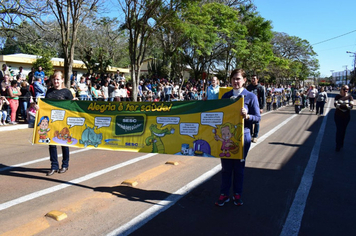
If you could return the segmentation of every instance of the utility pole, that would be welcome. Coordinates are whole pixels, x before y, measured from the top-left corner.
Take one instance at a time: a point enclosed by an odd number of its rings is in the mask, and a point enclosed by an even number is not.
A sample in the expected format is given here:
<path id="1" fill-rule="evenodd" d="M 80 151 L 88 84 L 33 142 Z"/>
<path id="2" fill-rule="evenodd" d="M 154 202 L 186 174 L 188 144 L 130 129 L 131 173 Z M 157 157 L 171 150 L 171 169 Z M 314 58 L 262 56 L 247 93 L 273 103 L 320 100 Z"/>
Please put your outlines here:
<path id="1" fill-rule="evenodd" d="M 349 66 L 345 65 L 344 67 L 346 67 L 345 81 L 345 85 L 347 85 L 347 67 Z"/>
<path id="2" fill-rule="evenodd" d="M 346 53 L 354 54 L 354 63 L 353 78 L 353 85 L 356 81 L 356 52 L 347 51 Z"/>
<path id="3" fill-rule="evenodd" d="M 332 75 L 331 74 L 332 80 L 332 84 L 334 84 L 334 79 L 333 74 L 334 70 L 330 70 L 330 71 Z"/>

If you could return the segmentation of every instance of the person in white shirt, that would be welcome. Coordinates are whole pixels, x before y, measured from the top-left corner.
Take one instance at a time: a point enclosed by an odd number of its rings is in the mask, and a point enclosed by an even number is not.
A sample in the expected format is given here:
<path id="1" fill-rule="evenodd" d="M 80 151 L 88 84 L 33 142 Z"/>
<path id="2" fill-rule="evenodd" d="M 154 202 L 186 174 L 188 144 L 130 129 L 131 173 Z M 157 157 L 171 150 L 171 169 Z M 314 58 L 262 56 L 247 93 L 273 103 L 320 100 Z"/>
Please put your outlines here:
<path id="1" fill-rule="evenodd" d="M 88 100 L 88 87 L 86 82 L 86 78 L 83 76 L 82 76 L 78 85 L 78 91 L 79 99 L 84 101 Z"/>

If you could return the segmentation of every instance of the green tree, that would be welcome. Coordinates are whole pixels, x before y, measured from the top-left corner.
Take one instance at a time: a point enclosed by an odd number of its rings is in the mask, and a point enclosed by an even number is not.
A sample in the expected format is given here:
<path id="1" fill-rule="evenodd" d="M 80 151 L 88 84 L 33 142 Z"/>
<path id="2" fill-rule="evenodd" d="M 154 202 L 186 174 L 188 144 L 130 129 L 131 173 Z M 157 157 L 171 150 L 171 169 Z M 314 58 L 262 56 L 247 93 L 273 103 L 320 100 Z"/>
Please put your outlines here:
<path id="1" fill-rule="evenodd" d="M 147 50 L 153 35 L 157 30 L 158 27 L 165 24 L 172 14 L 175 14 L 175 11 L 179 11 L 185 1 L 181 0 L 171 0 L 167 1 L 155 0 L 118 0 L 121 7 L 121 10 L 124 14 L 125 18 L 125 22 L 123 23 L 121 28 L 127 31 L 129 44 L 128 48 L 130 55 L 130 63 L 131 77 L 133 84 L 133 98 L 135 102 L 137 99 L 137 91 L 138 81 L 140 77 L 141 67 L 143 61 L 146 57 Z"/>
<path id="2" fill-rule="evenodd" d="M 117 19 L 111 19 L 107 17 L 104 17 L 99 19 L 90 21 L 81 27 L 78 33 L 78 43 L 76 47 L 78 56 L 85 64 L 89 72 L 93 72 L 106 73 L 107 67 L 115 65 L 121 65 L 125 66 L 129 65 L 127 47 L 127 38 L 117 27 L 118 23 Z"/>
<path id="3" fill-rule="evenodd" d="M 274 55 L 273 54 L 272 47 L 270 42 L 273 37 L 272 28 L 271 22 L 265 19 L 258 14 L 254 9 L 254 5 L 250 4 L 245 5 L 241 5 L 239 8 L 240 22 L 246 27 L 247 31 L 245 38 L 247 42 L 245 49 L 241 51 L 236 53 L 236 67 L 245 68 L 246 71 L 251 74 L 257 74 L 263 72 L 272 60 Z"/>
<path id="4" fill-rule="evenodd" d="M 196 3 L 191 5 L 184 14 L 184 18 L 187 22 L 184 28 L 185 43 L 182 46 L 180 52 L 182 53 L 185 63 L 189 65 L 192 69 L 194 77 L 196 80 L 200 79 L 204 71 L 210 71 L 210 69 L 217 71 L 217 67 L 222 56 L 227 54 L 225 53 L 232 50 L 237 51 L 243 37 L 245 28 L 238 22 L 237 11 L 232 8 L 222 4 L 216 3 L 209 3 L 201 5 Z"/>
<path id="5" fill-rule="evenodd" d="M 272 41 L 273 52 L 276 57 L 282 58 L 289 61 L 289 66 L 286 76 L 293 79 L 298 80 L 305 80 L 309 76 L 315 74 L 319 68 L 319 63 L 315 56 L 318 55 L 314 52 L 312 47 L 307 40 L 304 40 L 296 36 L 289 36 L 288 34 L 284 33 L 275 32 Z"/>
<path id="6" fill-rule="evenodd" d="M 4 33 L 13 32 L 21 33 L 19 30 L 19 26 L 21 26 L 22 22 L 26 21 L 30 21 L 39 26 L 40 28 L 42 22 L 41 17 L 43 12 L 45 12 L 46 7 L 43 1 L 37 0 L 9 0 L 3 1 L 0 1 L 0 32 Z"/>
<path id="7" fill-rule="evenodd" d="M 64 74 L 66 86 L 70 88 L 70 76 L 72 72 L 75 48 L 77 41 L 77 35 L 79 27 L 88 16 L 95 13 L 99 0 L 90 0 L 86 1 L 82 0 L 66 0 L 68 1 L 60 0 L 47 0 L 47 5 L 51 10 L 57 21 L 58 25 L 60 29 L 61 41 L 61 45 L 64 56 Z"/>

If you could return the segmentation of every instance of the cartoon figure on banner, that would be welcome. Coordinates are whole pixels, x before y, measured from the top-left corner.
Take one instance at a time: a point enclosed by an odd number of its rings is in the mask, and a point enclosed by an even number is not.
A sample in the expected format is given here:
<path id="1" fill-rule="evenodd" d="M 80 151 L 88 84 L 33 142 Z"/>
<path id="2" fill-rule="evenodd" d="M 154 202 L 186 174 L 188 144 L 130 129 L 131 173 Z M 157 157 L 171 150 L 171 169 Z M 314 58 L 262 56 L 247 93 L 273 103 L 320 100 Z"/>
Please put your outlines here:
<path id="1" fill-rule="evenodd" d="M 152 146 L 152 153 L 165 153 L 165 149 L 164 145 L 162 141 L 162 138 L 167 135 L 172 134 L 176 131 L 174 130 L 176 129 L 172 128 L 170 130 L 167 128 L 163 129 L 159 129 L 156 124 L 152 124 L 149 129 L 151 131 L 151 135 L 150 136 L 146 138 L 145 142 L 147 146 L 153 145 Z"/>
<path id="2" fill-rule="evenodd" d="M 189 147 L 189 144 L 183 143 L 181 146 L 181 152 L 179 152 L 183 155 L 192 155 L 192 151 Z"/>
<path id="3" fill-rule="evenodd" d="M 181 145 L 181 151 L 177 153 L 174 154 L 176 155 L 183 155 L 196 156 L 211 157 L 215 157 L 211 155 L 211 149 L 210 145 L 207 141 L 202 139 L 198 139 L 193 142 L 193 146 L 191 149 L 189 145 L 190 144 L 184 143 Z"/>
<path id="4" fill-rule="evenodd" d="M 209 157 L 211 154 L 211 148 L 208 142 L 202 139 L 198 139 L 193 142 L 194 151 L 194 155 L 197 156 L 204 156 L 202 155 L 207 154 Z"/>
<path id="5" fill-rule="evenodd" d="M 48 128 L 49 124 L 49 118 L 48 116 L 44 116 L 42 117 L 41 117 L 39 122 L 37 126 L 39 126 L 38 132 L 39 136 L 39 143 L 50 143 L 50 138 L 48 138 L 48 132 L 51 130 Z"/>
<path id="6" fill-rule="evenodd" d="M 89 145 L 91 145 L 95 147 L 98 147 L 99 144 L 101 144 L 102 138 L 102 133 L 95 133 L 94 128 L 88 127 L 86 124 L 86 128 L 82 133 L 81 139 L 79 141 L 80 144 L 84 144 L 85 148 L 86 147 Z"/>
<path id="7" fill-rule="evenodd" d="M 54 141 L 58 143 L 65 144 L 69 144 L 73 145 L 76 144 L 77 140 L 71 136 L 70 131 L 68 127 L 64 127 L 61 131 L 55 131 L 54 137 L 53 140 Z"/>
<path id="8" fill-rule="evenodd" d="M 235 137 L 236 141 L 241 141 L 242 133 L 237 134 L 238 127 L 242 125 L 240 124 L 236 126 L 228 122 L 221 125 L 220 128 L 221 137 L 217 134 L 217 130 L 213 128 L 213 132 L 216 136 L 214 137 L 216 141 L 221 141 L 222 143 L 221 150 L 222 152 L 218 155 L 221 157 L 229 157 L 231 156 L 230 152 L 234 154 L 238 153 L 239 149 L 239 143 L 237 142 L 236 143 L 231 139 Z"/>

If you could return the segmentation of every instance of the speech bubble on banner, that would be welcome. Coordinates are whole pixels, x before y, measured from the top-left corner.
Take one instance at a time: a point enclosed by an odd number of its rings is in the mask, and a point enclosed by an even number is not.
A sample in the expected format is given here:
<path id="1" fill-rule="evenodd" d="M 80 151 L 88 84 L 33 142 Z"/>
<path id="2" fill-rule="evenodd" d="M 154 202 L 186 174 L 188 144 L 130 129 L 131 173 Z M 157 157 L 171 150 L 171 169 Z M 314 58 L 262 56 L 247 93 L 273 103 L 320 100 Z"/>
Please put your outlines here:
<path id="1" fill-rule="evenodd" d="M 183 135 L 187 135 L 195 139 L 194 135 L 198 135 L 199 123 L 181 123 L 180 126 L 180 134 Z"/>
<path id="2" fill-rule="evenodd" d="M 98 129 L 102 127 L 109 127 L 111 123 L 112 118 L 110 117 L 95 117 L 95 127 L 96 125 Z"/>
<path id="3" fill-rule="evenodd" d="M 71 128 L 75 126 L 83 126 L 85 121 L 85 118 L 77 117 L 68 117 L 67 120 L 67 124 L 70 125 L 70 129 Z"/>
<path id="4" fill-rule="evenodd" d="M 201 113 L 201 124 L 206 125 L 212 126 L 212 127 L 216 128 L 217 126 L 215 125 L 221 125 L 223 121 L 223 112 L 210 112 L 206 113 Z"/>
<path id="5" fill-rule="evenodd" d="M 163 127 L 169 124 L 179 124 L 180 120 L 180 117 L 156 117 L 156 120 L 158 124 L 163 124 L 162 127 Z"/>
<path id="6" fill-rule="evenodd" d="M 51 110 L 51 117 L 52 123 L 56 121 L 62 121 L 64 120 L 65 112 L 64 110 Z"/>

